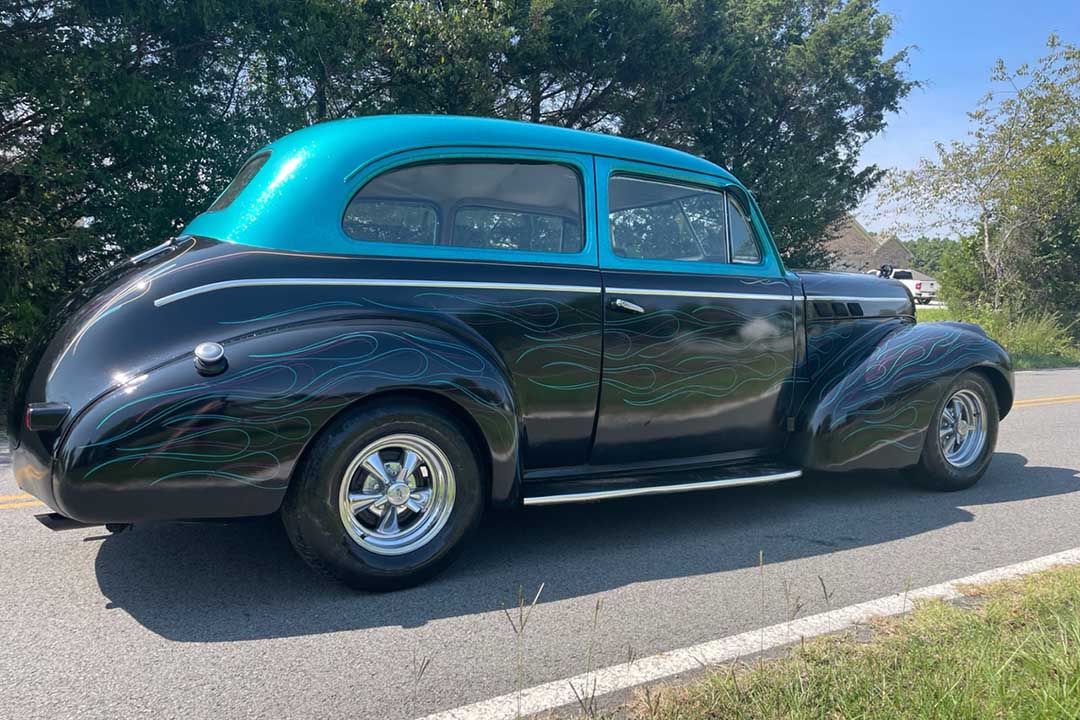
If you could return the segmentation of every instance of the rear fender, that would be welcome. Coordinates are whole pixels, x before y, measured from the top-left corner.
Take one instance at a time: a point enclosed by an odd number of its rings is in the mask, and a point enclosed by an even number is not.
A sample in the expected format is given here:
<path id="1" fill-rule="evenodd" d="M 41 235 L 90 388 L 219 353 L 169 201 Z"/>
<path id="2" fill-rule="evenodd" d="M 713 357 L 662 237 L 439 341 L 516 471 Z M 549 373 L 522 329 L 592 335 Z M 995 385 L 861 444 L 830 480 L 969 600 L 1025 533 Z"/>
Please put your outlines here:
<path id="1" fill-rule="evenodd" d="M 872 337 L 877 341 L 873 350 L 832 378 L 815 378 L 799 419 L 799 431 L 791 447 L 796 461 L 806 468 L 833 471 L 864 469 L 899 469 L 919 462 L 926 433 L 939 400 L 956 377 L 967 370 L 979 369 L 988 374 L 996 389 L 1002 416 L 1009 409 L 1012 396 L 1012 365 L 1008 354 L 975 325 L 942 322 L 900 326 L 883 337 Z"/>
<path id="2" fill-rule="evenodd" d="M 199 376 L 190 357 L 179 359 L 136 378 L 97 401 L 74 421 L 60 448 L 53 490 L 61 513 L 78 520 L 118 522 L 154 518 L 194 518 L 266 514 L 276 510 L 284 497 L 294 465 L 321 429 L 349 406 L 375 394 L 399 391 L 433 393 L 463 409 L 475 421 L 490 454 L 493 499 L 504 502 L 515 490 L 520 426 L 510 385 L 502 368 L 483 347 L 440 327 L 392 320 L 340 320 L 295 326 L 224 342 L 229 368 L 216 377 Z"/>

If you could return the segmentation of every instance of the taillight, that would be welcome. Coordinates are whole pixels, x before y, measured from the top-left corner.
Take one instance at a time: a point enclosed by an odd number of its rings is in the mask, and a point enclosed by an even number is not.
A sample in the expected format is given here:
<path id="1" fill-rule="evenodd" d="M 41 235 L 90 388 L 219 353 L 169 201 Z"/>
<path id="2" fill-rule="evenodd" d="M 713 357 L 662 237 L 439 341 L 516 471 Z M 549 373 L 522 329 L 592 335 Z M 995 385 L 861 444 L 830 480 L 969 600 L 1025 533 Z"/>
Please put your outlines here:
<path id="1" fill-rule="evenodd" d="M 922 282 L 916 282 L 915 285 L 915 289 L 917 290 L 921 290 L 922 286 Z"/>
<path id="2" fill-rule="evenodd" d="M 34 432 L 55 430 L 59 427 L 70 411 L 70 407 L 66 403 L 54 402 L 32 403 L 27 406 L 24 418 L 24 422 L 27 429 Z"/>

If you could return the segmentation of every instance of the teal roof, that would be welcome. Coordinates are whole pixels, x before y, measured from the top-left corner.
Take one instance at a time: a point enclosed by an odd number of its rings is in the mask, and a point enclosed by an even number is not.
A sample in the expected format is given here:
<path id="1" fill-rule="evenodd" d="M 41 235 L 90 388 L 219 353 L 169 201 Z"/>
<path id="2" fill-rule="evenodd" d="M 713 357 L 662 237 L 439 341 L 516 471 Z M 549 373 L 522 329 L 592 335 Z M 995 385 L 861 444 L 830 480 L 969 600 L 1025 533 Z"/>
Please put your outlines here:
<path id="1" fill-rule="evenodd" d="M 353 169 L 369 159 L 407 150 L 440 145 L 459 145 L 530 148 L 602 155 L 656 164 L 734 179 L 726 170 L 697 156 L 658 145 L 605 134 L 532 123 L 477 117 L 425 115 L 383 115 L 332 121 L 311 126 L 290 134 L 267 147 L 288 149 L 299 143 L 306 145 L 326 145 L 349 157 L 344 166 L 354 161 Z"/>
<path id="2" fill-rule="evenodd" d="M 264 247 L 287 249 L 326 250 L 340 242 L 340 218 L 349 194 L 355 190 L 348 181 L 370 164 L 400 152 L 445 146 L 516 148 L 607 156 L 714 176 L 729 182 L 737 182 L 727 171 L 701 158 L 669 148 L 615 136 L 530 123 L 472 117 L 421 115 L 389 115 L 340 120 L 317 124 L 289 134 L 262 149 L 271 151 L 267 163 L 226 209 L 199 214 L 183 232 Z M 302 228 L 306 237 L 299 244 L 295 232 Z"/>

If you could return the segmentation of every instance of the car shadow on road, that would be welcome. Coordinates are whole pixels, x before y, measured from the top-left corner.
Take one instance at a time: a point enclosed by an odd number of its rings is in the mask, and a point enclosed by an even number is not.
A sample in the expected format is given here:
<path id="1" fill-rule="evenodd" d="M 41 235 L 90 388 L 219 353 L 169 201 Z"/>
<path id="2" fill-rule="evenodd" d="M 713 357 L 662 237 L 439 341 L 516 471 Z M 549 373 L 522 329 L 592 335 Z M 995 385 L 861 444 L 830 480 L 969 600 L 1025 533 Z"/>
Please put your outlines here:
<path id="1" fill-rule="evenodd" d="M 1080 492 L 1080 472 L 1074 469 L 1030 466 L 1021 454 L 998 453 L 985 479 L 969 490 L 947 495 L 914 489 L 897 474 L 817 475 L 781 484 L 654 498 L 637 498 L 590 505 L 555 506 L 492 514 L 471 541 L 462 556 L 445 574 L 418 588 L 382 595 L 353 592 L 310 571 L 293 553 L 276 517 L 225 525 L 183 524 L 148 525 L 103 540 L 96 561 L 97 579 L 111 606 L 121 608 L 149 630 L 175 641 L 216 642 L 307 635 L 381 626 L 419 626 L 431 620 L 496 610 L 513 603 L 516 587 L 533 588 L 545 582 L 543 603 L 591 594 L 638 582 L 722 572 L 757 566 L 759 549 L 773 563 L 882 543 L 973 520 L 966 507 Z"/>

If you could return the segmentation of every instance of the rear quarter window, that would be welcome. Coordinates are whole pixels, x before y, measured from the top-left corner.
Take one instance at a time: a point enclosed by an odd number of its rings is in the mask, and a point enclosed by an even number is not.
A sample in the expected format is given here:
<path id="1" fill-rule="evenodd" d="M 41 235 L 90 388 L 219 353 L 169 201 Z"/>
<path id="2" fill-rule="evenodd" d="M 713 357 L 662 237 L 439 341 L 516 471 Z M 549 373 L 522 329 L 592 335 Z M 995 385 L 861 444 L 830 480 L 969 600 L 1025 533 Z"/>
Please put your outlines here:
<path id="1" fill-rule="evenodd" d="M 209 208 L 207 212 L 214 212 L 222 210 L 229 206 L 258 173 L 270 157 L 270 152 L 263 152 L 252 157 L 243 165 L 236 176 L 222 193 Z"/>

